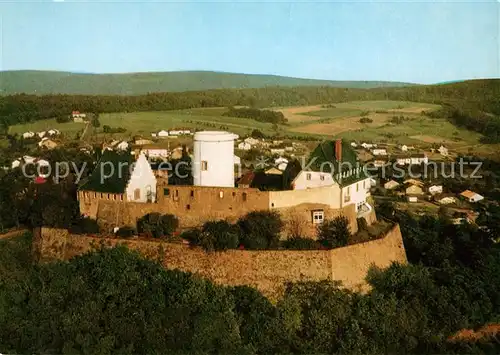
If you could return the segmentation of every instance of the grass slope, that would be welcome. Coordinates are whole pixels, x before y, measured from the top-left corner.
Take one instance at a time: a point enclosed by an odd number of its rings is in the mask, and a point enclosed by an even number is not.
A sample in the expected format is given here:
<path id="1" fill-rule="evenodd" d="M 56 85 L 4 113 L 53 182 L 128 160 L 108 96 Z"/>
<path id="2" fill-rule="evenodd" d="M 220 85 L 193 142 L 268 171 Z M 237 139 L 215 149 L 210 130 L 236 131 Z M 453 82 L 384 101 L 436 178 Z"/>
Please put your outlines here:
<path id="1" fill-rule="evenodd" d="M 22 70 L 18 71 L 6 71 L 0 72 L 0 95 L 6 95 L 19 93 L 38 94 L 79 94 L 102 95 L 136 95 L 154 92 L 170 92 L 197 91 L 213 89 L 260 88 L 271 86 L 284 86 L 288 87 L 303 86 L 326 86 L 348 88 L 362 88 L 395 87 L 414 85 L 409 83 L 378 81 L 334 81 L 296 78 L 271 75 L 258 75 L 202 71 L 155 72 L 115 74 L 83 74 L 54 71 L 41 71 Z"/>

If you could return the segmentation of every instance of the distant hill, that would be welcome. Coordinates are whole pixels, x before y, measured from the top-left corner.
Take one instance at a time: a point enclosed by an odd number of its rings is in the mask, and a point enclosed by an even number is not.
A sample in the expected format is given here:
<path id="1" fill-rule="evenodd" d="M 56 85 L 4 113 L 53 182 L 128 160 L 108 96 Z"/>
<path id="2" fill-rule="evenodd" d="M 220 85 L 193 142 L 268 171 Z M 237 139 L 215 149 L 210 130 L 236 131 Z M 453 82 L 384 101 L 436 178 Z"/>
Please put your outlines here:
<path id="1" fill-rule="evenodd" d="M 299 86 L 323 86 L 347 88 L 361 88 L 400 87 L 414 85 L 410 83 L 379 81 L 336 81 L 296 78 L 271 75 L 258 75 L 203 71 L 154 72 L 117 74 L 87 74 L 53 71 L 40 71 L 22 70 L 20 71 L 6 71 L 0 72 L 0 95 L 7 95 L 19 93 L 36 94 L 75 94 L 98 95 L 138 95 L 157 92 L 170 92 L 199 91 L 215 89 L 262 88 L 272 86 L 294 87 Z"/>

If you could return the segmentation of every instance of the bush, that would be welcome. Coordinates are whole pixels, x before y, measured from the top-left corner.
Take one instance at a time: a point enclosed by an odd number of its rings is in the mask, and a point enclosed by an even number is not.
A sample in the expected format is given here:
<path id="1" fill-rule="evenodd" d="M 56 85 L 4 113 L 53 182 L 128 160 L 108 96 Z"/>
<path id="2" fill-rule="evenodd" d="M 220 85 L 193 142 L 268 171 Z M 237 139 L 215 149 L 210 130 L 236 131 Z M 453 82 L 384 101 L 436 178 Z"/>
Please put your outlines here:
<path id="1" fill-rule="evenodd" d="M 61 115 L 63 116 L 59 116 L 56 118 L 56 122 L 61 123 L 66 123 L 72 121 L 71 117 L 66 115 Z"/>
<path id="2" fill-rule="evenodd" d="M 322 245 L 329 248 L 333 248 L 345 246 L 348 244 L 349 239 L 351 236 L 350 230 L 349 223 L 348 219 L 344 216 L 339 216 L 334 219 L 330 220 L 325 220 L 322 224 L 318 226 L 318 239 Z"/>
<path id="3" fill-rule="evenodd" d="M 362 111 L 360 114 L 361 117 L 364 117 L 369 115 L 370 111 Z"/>
<path id="4" fill-rule="evenodd" d="M 201 232 L 200 230 L 196 228 L 192 228 L 181 233 L 180 238 L 188 241 L 193 245 L 198 245 L 200 244 L 201 236 Z"/>
<path id="5" fill-rule="evenodd" d="M 279 213 L 272 211 L 255 211 L 249 213 L 238 221 L 238 224 L 241 230 L 241 243 L 248 249 L 265 249 L 274 248 L 279 245 L 279 235 L 283 226 Z"/>
<path id="6" fill-rule="evenodd" d="M 251 133 L 251 137 L 257 139 L 262 139 L 266 137 L 260 130 L 256 129 L 254 129 Z"/>
<path id="7" fill-rule="evenodd" d="M 364 117 L 360 118 L 359 122 L 362 123 L 372 123 L 373 121 L 373 120 L 367 117 Z"/>
<path id="8" fill-rule="evenodd" d="M 146 215 L 139 219 L 137 223 L 137 228 L 139 233 L 143 233 L 151 237 L 157 238 L 165 236 L 170 236 L 178 228 L 179 222 L 176 216 L 169 214 L 161 215 L 158 213 L 154 212 Z"/>
<path id="9" fill-rule="evenodd" d="M 320 248 L 320 244 L 315 240 L 309 238 L 299 237 L 294 237 L 284 241 L 282 244 L 285 249 L 296 250 L 316 250 Z"/>
<path id="10" fill-rule="evenodd" d="M 129 238 L 134 236 L 137 235 L 137 231 L 133 227 L 129 226 L 125 226 L 120 228 L 119 228 L 117 232 L 116 233 L 115 232 L 116 236 L 123 238 Z"/>
<path id="11" fill-rule="evenodd" d="M 239 234 L 237 228 L 226 221 L 209 221 L 203 225 L 200 236 L 200 246 L 208 251 L 219 250 L 236 249 L 239 244 Z"/>

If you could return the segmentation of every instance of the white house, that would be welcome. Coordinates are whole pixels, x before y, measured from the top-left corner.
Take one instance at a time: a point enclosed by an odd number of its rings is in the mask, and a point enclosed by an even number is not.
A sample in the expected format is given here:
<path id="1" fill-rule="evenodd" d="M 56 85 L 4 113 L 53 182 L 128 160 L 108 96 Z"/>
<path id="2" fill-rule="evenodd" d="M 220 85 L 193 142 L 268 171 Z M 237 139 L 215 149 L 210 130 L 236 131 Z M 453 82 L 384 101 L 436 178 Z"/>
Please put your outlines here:
<path id="1" fill-rule="evenodd" d="M 135 163 L 128 182 L 126 186 L 125 193 L 127 197 L 127 201 L 140 202 L 156 202 L 156 178 L 146 157 L 145 154 L 141 153 Z"/>
<path id="2" fill-rule="evenodd" d="M 236 155 L 234 155 L 234 165 L 240 165 L 241 163 L 241 158 Z"/>
<path id="3" fill-rule="evenodd" d="M 469 190 L 466 190 L 459 194 L 463 197 L 469 202 L 473 203 L 476 202 L 483 200 L 484 198 L 483 196 L 479 194 Z"/>
<path id="4" fill-rule="evenodd" d="M 56 129 L 50 129 L 47 133 L 52 136 L 57 135 L 61 134 L 60 133 L 60 131 Z"/>
<path id="5" fill-rule="evenodd" d="M 374 148 L 376 149 L 372 149 L 371 152 L 373 155 L 378 156 L 383 155 L 383 156 L 387 155 L 387 153 L 386 149 L 380 148 Z"/>
<path id="6" fill-rule="evenodd" d="M 396 164 L 399 165 L 411 165 L 428 164 L 428 157 L 424 154 L 411 154 L 413 155 L 400 156 L 396 157 Z"/>
<path id="7" fill-rule="evenodd" d="M 448 149 L 442 145 L 441 145 L 438 150 L 441 155 L 444 156 L 448 156 Z"/>
<path id="8" fill-rule="evenodd" d="M 151 133 L 151 135 L 154 139 L 155 138 L 157 137 L 157 133 Z M 167 133 L 168 133 L 168 132 L 167 131 Z"/>
<path id="9" fill-rule="evenodd" d="M 271 148 L 270 150 L 271 154 L 283 154 L 285 153 L 285 149 L 283 148 Z"/>
<path id="10" fill-rule="evenodd" d="M 278 165 L 284 163 L 288 164 L 288 159 L 285 158 L 280 156 L 281 157 L 279 157 L 274 161 L 275 165 Z"/>
<path id="11" fill-rule="evenodd" d="M 251 149 L 252 147 L 253 146 L 249 143 L 244 141 L 242 142 L 240 142 L 237 147 L 238 147 L 238 149 L 247 151 Z"/>
<path id="12" fill-rule="evenodd" d="M 361 145 L 362 147 L 366 149 L 370 149 L 374 147 L 374 145 L 372 144 L 366 143 L 364 141 Z"/>
<path id="13" fill-rule="evenodd" d="M 443 186 L 441 185 L 433 185 L 428 188 L 428 191 L 431 195 L 440 194 L 443 192 Z"/>
<path id="14" fill-rule="evenodd" d="M 443 196 L 436 199 L 436 201 L 440 204 L 444 205 L 448 204 L 452 204 L 456 202 L 456 198 L 453 196 Z"/>
<path id="15" fill-rule="evenodd" d="M 125 141 L 121 141 L 121 142 L 115 145 L 115 147 L 117 150 L 121 150 L 123 151 L 128 149 L 129 147 L 129 143 Z"/>
<path id="16" fill-rule="evenodd" d="M 402 145 L 401 147 L 400 145 L 400 150 L 404 152 L 407 152 L 408 150 L 408 146 L 406 145 Z"/>
<path id="17" fill-rule="evenodd" d="M 160 130 L 156 135 L 157 137 L 162 138 L 167 137 L 169 136 L 169 132 L 164 130 Z"/>
<path id="18" fill-rule="evenodd" d="M 357 146 L 358 145 L 354 142 L 352 142 L 350 143 L 351 147 L 356 148 Z"/>
<path id="19" fill-rule="evenodd" d="M 38 132 L 37 134 L 39 138 L 43 138 L 46 134 L 46 131 L 40 131 L 42 132 Z"/>
<path id="20" fill-rule="evenodd" d="M 277 165 L 277 168 L 281 171 L 285 171 L 288 164 L 289 163 L 281 163 Z"/>
<path id="21" fill-rule="evenodd" d="M 29 138 L 33 138 L 35 135 L 35 133 L 30 131 L 28 132 L 24 132 L 22 135 L 22 137 L 26 139 Z"/>
<path id="22" fill-rule="evenodd" d="M 259 140 L 251 137 L 247 137 L 249 138 L 244 139 L 244 143 L 245 142 L 251 145 L 252 146 L 259 144 L 260 142 Z"/>
<path id="23" fill-rule="evenodd" d="M 21 166 L 21 160 L 20 158 L 15 160 L 11 163 L 11 168 L 13 169 L 17 168 Z"/>
<path id="24" fill-rule="evenodd" d="M 168 135 L 172 136 L 176 136 L 184 134 L 183 133 L 183 131 L 181 130 L 172 130 L 168 132 Z"/>
<path id="25" fill-rule="evenodd" d="M 149 158 L 168 158 L 169 156 L 169 151 L 167 148 L 155 146 L 154 145 L 148 146 L 147 145 L 142 147 L 141 148 L 139 155 L 142 154 Z"/>

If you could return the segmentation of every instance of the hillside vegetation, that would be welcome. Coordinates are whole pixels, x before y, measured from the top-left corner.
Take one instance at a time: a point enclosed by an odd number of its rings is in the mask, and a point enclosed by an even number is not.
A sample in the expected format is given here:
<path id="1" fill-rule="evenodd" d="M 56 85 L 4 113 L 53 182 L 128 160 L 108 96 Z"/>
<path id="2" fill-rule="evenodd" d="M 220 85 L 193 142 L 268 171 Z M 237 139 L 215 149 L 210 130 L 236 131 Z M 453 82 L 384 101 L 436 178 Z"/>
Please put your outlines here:
<path id="1" fill-rule="evenodd" d="M 340 81 L 305 79 L 272 75 L 258 75 L 204 71 L 151 72 L 114 74 L 88 74 L 53 71 L 38 71 L 22 70 L 0 72 L 0 94 L 5 95 L 21 93 L 34 94 L 78 94 L 101 95 L 137 95 L 158 92 L 171 92 L 194 91 L 214 89 L 251 88 L 261 88 L 269 86 L 285 86 L 289 87 L 302 86 L 323 86 L 357 88 L 394 87 L 410 85 L 415 85 L 409 83 L 378 81 Z"/>

